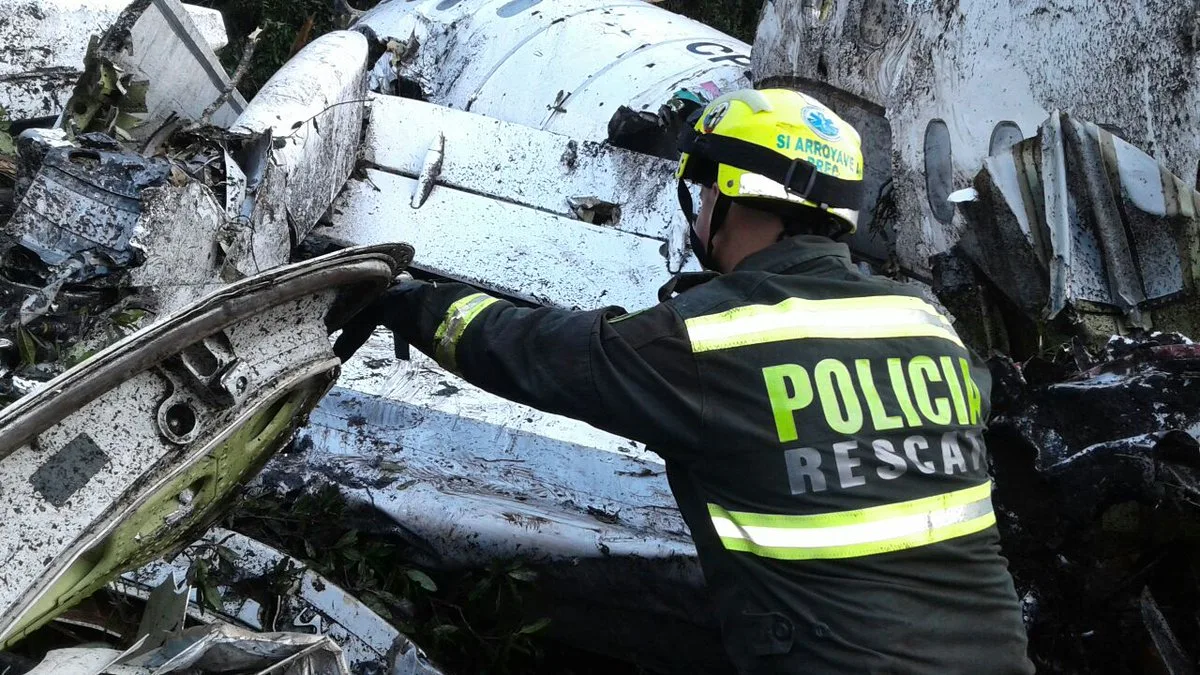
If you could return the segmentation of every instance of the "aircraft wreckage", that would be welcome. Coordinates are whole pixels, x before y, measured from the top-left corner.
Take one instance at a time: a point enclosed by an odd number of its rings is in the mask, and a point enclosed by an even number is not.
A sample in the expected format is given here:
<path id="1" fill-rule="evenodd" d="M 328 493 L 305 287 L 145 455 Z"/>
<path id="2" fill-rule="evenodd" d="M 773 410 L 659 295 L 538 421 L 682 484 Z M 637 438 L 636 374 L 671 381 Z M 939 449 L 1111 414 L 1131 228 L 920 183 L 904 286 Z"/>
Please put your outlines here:
<path id="1" fill-rule="evenodd" d="M 143 599 L 167 618 L 111 633 L 129 647 L 59 672 L 148 672 L 180 654 L 170 640 L 187 619 L 191 654 L 252 639 L 231 629 L 280 630 L 278 660 L 323 654 L 303 672 L 437 673 L 420 651 L 384 619 L 306 571 L 287 553 L 211 525 L 240 490 L 282 493 L 333 487 L 377 533 L 406 540 L 422 565 L 457 569 L 517 558 L 537 568 L 553 637 L 665 672 L 726 672 L 693 549 L 656 457 L 639 444 L 496 398 L 461 382 L 420 356 L 397 361 L 388 335 L 379 335 L 349 363 L 337 364 L 326 336 L 400 271 L 463 280 L 519 301 L 574 308 L 649 306 L 672 273 L 695 268 L 674 199 L 673 141 L 686 117 L 723 91 L 744 86 L 794 86 L 816 95 L 863 132 L 869 198 L 851 248 L 864 267 L 920 285 L 955 316 L 958 333 L 991 361 L 995 382 L 989 444 L 1003 544 L 1025 606 L 1033 659 L 1046 672 L 1193 672 L 1200 653 L 1195 545 L 1200 503 L 1200 348 L 1184 336 L 1196 334 L 1200 245 L 1197 217 L 1197 8 L 1156 0 L 1102 6 L 1076 1 L 917 3 L 888 0 L 766 2 L 753 47 L 643 1 L 388 0 L 305 47 L 247 103 L 212 53 L 225 40 L 206 12 L 171 0 L 93 3 L 12 0 L 13 19 L 0 25 L 0 98 L 21 131 L 0 237 L 0 391 L 11 403 L 1 413 L 0 646 L 10 647 L 48 621 L 80 621 L 78 608 L 98 589 Z M 263 622 L 263 602 L 231 591 L 282 563 L 297 571 L 282 622 Z M 220 612 L 199 608 L 193 569 L 219 546 L 232 551 Z"/>

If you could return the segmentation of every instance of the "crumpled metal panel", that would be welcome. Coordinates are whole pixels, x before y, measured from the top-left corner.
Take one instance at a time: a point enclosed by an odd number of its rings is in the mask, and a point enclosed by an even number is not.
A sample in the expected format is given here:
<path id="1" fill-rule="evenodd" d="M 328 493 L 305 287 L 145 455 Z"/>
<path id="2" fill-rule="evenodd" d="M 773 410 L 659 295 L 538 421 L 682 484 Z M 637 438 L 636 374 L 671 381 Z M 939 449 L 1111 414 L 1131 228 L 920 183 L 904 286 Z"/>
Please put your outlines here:
<path id="1" fill-rule="evenodd" d="M 343 290 L 354 304 L 365 302 L 411 259 L 410 248 L 397 245 L 372 249 L 352 249 L 276 270 L 229 286 L 177 314 L 116 343 L 0 413 L 0 481 L 6 488 L 0 509 L 0 605 L 0 643 L 8 644 L 100 587 L 114 575 L 183 544 L 218 515 L 228 496 L 286 441 L 306 410 L 314 406 L 336 377 L 338 366 L 326 334 L 344 318 L 331 314 Z"/>
<path id="2" fill-rule="evenodd" d="M 939 220 L 929 199 L 939 191 L 927 182 L 925 134 L 933 120 L 947 124 L 954 189 L 965 187 L 994 149 L 1018 134 L 1027 138 L 1054 109 L 1070 110 L 1074 117 L 1099 123 L 1159 159 L 1169 171 L 1192 184 L 1200 154 L 1200 140 L 1195 131 L 1200 102 L 1195 56 L 1200 37 L 1196 27 L 1200 6 L 1168 0 L 1097 3 L 1087 0 L 1063 0 L 916 2 L 909 0 L 776 0 L 765 3 L 752 52 L 754 84 L 789 83 L 825 98 L 838 113 L 874 105 L 886 134 L 864 133 L 868 167 L 880 160 L 890 169 L 890 186 L 895 212 L 878 214 L 880 226 L 894 233 L 895 254 L 903 267 L 928 276 L 931 255 L 950 250 L 964 231 L 963 219 Z M 859 103 L 847 106 L 838 97 Z"/>
<path id="3" fill-rule="evenodd" d="M 144 599 L 175 578 L 185 578 L 197 560 L 210 560 L 209 575 L 221 594 L 221 612 L 215 612 L 188 603 L 188 617 L 207 623 L 216 619 L 254 630 L 265 630 L 264 617 L 270 616 L 272 625 L 294 632 L 331 637 L 339 646 L 353 675 L 442 675 L 417 645 L 361 602 L 327 579 L 306 568 L 300 561 L 244 535 L 220 528 L 214 528 L 170 561 L 156 561 L 138 570 L 128 572 L 110 586 L 116 592 Z M 278 595 L 275 590 L 286 585 L 290 592 Z M 223 555 L 214 553 L 219 546 Z"/>
<path id="4" fill-rule="evenodd" d="M 281 194 L 259 190 L 269 161 L 270 134 L 256 137 L 178 134 L 171 138 L 171 158 L 148 158 L 125 150 L 116 140 L 99 133 L 80 134 L 72 144 L 56 134 L 27 132 L 21 136 L 21 169 L 26 178 L 18 211 L 0 232 L 0 328 L 13 343 L 22 344 L 22 362 L 11 377 L 0 378 L 0 392 L 29 393 L 25 381 L 42 382 L 141 326 L 179 310 L 231 282 L 287 262 L 291 235 Z M 274 214 L 274 221 L 242 219 L 241 214 Z M 247 177 L 239 162 L 252 170 Z"/>
<path id="5" fill-rule="evenodd" d="M 92 147 L 71 147 L 50 149 L 11 218 L 4 226 L 0 246 L 0 257 L 10 276 L 21 273 L 46 285 L 59 281 L 78 283 L 96 280 L 134 263 L 138 253 L 129 245 L 141 212 L 140 197 L 142 190 L 166 183 L 170 165 L 162 159 L 148 159 L 128 153 Z M 27 265 L 14 258 L 17 246 L 40 259 L 40 266 Z"/>
<path id="6" fill-rule="evenodd" d="M 238 216 L 265 241 L 286 249 L 290 241 L 301 241 L 324 215 L 356 165 L 366 100 L 368 41 L 360 32 L 336 31 L 325 34 L 307 45 L 268 80 L 230 129 L 233 133 L 249 137 L 266 137 L 272 145 L 264 165 L 245 168 L 259 171 L 256 199 Z M 287 236 L 290 226 L 292 239 Z"/>
<path id="7" fill-rule="evenodd" d="M 232 672 L 277 673 L 281 675 L 351 675 L 337 644 L 327 636 L 287 633 L 257 633 L 226 624 L 216 624 L 187 629 L 161 647 L 137 656 L 115 650 L 102 648 L 74 648 L 50 651 L 40 665 L 27 675 L 146 675 L 226 673 Z"/>
<path id="8" fill-rule="evenodd" d="M 319 405 L 287 455 L 278 455 L 261 473 L 255 489 L 285 492 L 335 486 L 350 505 L 360 508 L 379 529 L 408 541 L 421 565 L 451 569 L 486 565 L 497 560 L 518 559 L 539 570 L 537 589 L 556 638 L 659 669 L 703 673 L 725 672 L 727 665 L 695 552 L 666 480 L 663 461 L 640 445 L 579 422 L 508 402 L 461 381 L 415 352 L 409 362 L 395 362 L 390 336 L 381 331 L 346 364 L 340 383 Z"/>
<path id="9" fill-rule="evenodd" d="M 18 120 L 52 116 L 60 113 L 82 71 L 82 66 L 90 36 L 102 34 L 129 4 L 130 0 L 15 0 L 5 3 L 5 21 L 0 22 L 0 107 L 5 108 L 10 118 Z M 223 18 L 218 10 L 187 4 L 183 6 L 208 48 L 215 52 L 228 43 Z"/>
<path id="10" fill-rule="evenodd" d="M 1152 157 L 1096 125 L 1056 112 L 1039 130 L 1039 134 L 985 160 L 975 183 L 978 199 L 961 205 L 968 226 L 961 243 L 968 255 L 998 289 L 1034 321 L 1053 320 L 1069 307 L 1078 312 L 1115 315 L 1110 335 L 1121 327 L 1148 328 L 1162 324 L 1153 320 L 1157 307 L 1180 301 L 1195 302 L 1197 271 L 1196 243 L 1200 238 L 1195 208 L 1199 195 Z M 1200 326 L 1195 319 L 1176 313 L 1167 328 L 1189 332 Z"/>
<path id="11" fill-rule="evenodd" d="M 246 107 L 245 99 L 234 88 L 215 53 L 210 49 L 178 0 L 133 0 L 100 38 L 90 43 L 82 75 L 66 105 L 62 121 L 74 128 L 115 133 L 144 147 L 166 130 L 191 122 L 206 121 L 222 128 L 228 127 Z"/>

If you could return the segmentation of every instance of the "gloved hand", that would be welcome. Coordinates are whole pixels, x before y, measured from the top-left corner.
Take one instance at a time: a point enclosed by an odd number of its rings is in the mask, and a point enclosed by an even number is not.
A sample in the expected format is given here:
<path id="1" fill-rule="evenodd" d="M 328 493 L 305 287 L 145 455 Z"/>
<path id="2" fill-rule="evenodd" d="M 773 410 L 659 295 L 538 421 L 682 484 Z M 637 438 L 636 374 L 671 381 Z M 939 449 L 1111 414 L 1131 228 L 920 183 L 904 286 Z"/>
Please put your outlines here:
<path id="1" fill-rule="evenodd" d="M 407 329 L 415 328 L 415 317 L 419 307 L 418 291 L 429 283 L 415 280 L 409 274 L 401 274 L 395 283 L 351 319 L 344 327 L 334 346 L 334 352 L 344 364 L 370 337 L 379 325 L 388 328 L 393 334 L 396 358 L 407 360 L 409 356 L 409 344 L 403 336 Z"/>

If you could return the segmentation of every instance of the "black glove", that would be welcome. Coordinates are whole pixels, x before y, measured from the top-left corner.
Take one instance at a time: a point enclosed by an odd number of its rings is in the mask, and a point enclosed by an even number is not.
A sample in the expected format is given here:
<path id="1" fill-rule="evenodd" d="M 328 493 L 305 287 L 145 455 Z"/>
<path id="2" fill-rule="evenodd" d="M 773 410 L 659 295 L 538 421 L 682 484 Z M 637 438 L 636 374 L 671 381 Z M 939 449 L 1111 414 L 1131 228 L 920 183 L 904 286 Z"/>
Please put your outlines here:
<path id="1" fill-rule="evenodd" d="M 414 280 L 404 274 L 398 281 L 352 318 L 344 327 L 334 346 L 334 352 L 344 364 L 370 337 L 379 325 L 388 328 L 393 334 L 396 358 L 407 360 L 409 356 L 409 345 L 404 336 L 410 330 L 415 329 L 416 315 L 420 308 L 418 291 L 427 286 L 428 282 Z"/>

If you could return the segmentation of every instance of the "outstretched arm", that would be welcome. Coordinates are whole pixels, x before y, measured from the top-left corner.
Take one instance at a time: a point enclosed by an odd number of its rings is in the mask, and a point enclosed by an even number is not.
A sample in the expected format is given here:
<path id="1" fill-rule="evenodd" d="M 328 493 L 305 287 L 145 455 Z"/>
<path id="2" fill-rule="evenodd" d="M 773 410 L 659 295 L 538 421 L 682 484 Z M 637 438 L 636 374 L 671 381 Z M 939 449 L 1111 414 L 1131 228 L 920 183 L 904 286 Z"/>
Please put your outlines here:
<path id="1" fill-rule="evenodd" d="M 702 399 L 696 368 L 683 324 L 674 310 L 664 304 L 630 315 L 615 307 L 587 312 L 519 307 L 461 284 L 407 281 L 395 286 L 363 314 L 363 318 L 345 330 L 338 352 L 347 352 L 345 343 L 361 342 L 375 325 L 382 325 L 468 381 L 497 395 L 546 411 L 578 419 L 615 434 L 638 440 L 666 453 L 698 445 Z"/>

